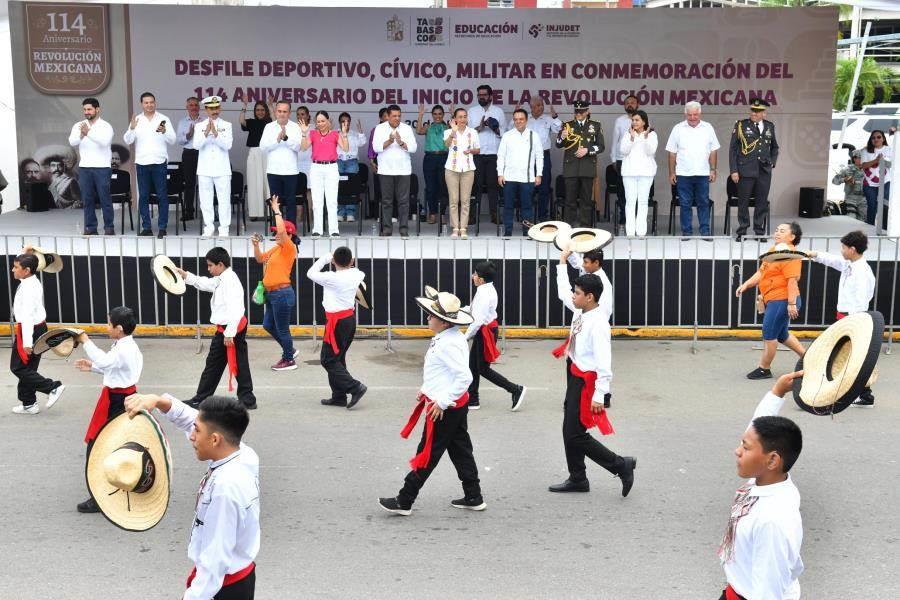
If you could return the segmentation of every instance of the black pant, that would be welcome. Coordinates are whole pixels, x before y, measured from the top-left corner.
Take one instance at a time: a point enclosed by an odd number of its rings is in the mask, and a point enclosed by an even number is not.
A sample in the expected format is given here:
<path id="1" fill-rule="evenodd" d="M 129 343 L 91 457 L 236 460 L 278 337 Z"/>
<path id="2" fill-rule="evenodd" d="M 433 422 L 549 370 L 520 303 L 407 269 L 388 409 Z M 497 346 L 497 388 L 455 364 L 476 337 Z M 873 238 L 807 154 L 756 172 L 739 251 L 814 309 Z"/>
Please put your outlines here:
<path id="1" fill-rule="evenodd" d="M 10 371 L 19 379 L 17 388 L 18 398 L 26 408 L 36 403 L 36 392 L 48 394 L 62 383 L 45 377 L 37 373 L 41 359 L 41 355 L 33 354 L 29 355 L 27 364 L 23 363 L 17 351 L 18 338 L 15 338 L 11 352 Z M 34 326 L 33 336 L 35 340 L 47 331 L 47 324 L 39 324 Z"/>
<path id="2" fill-rule="evenodd" d="M 219 592 L 213 597 L 213 600 L 254 600 L 255 596 L 255 566 L 252 572 L 243 579 L 235 583 L 221 588 Z"/>
<path id="3" fill-rule="evenodd" d="M 396 213 L 401 234 L 405 234 L 408 230 L 409 205 L 410 175 L 385 175 L 379 174 L 381 193 L 381 228 L 383 233 L 388 233 L 392 231 L 392 217 L 396 201 Z"/>
<path id="4" fill-rule="evenodd" d="M 618 202 L 615 213 L 618 217 L 618 225 L 625 225 L 625 211 L 626 199 L 621 172 L 622 161 L 617 159 L 615 173 L 616 180 L 613 182 L 616 186 Z"/>
<path id="5" fill-rule="evenodd" d="M 191 219 L 194 217 L 196 208 L 195 197 L 195 193 L 197 177 L 197 168 L 199 151 L 190 149 L 184 149 L 182 153 L 182 160 L 181 167 L 184 187 L 183 194 L 183 201 L 184 219 Z"/>
<path id="6" fill-rule="evenodd" d="M 356 326 L 355 317 L 351 316 L 337 321 L 334 334 L 340 352 L 335 354 L 331 344 L 323 341 L 320 354 L 320 360 L 323 368 L 327 371 L 329 383 L 332 391 L 332 398 L 346 400 L 346 395 L 357 390 L 361 383 L 350 375 L 346 365 L 346 356 L 355 335 Z"/>
<path id="7" fill-rule="evenodd" d="M 470 397 L 470 401 L 478 401 L 480 377 L 482 376 L 490 382 L 511 394 L 516 390 L 518 386 L 508 380 L 502 375 L 492 369 L 491 364 L 486 361 L 484 357 L 484 341 L 480 330 L 474 337 L 470 353 L 469 365 L 473 378 L 468 390 Z M 496 343 L 497 335 L 497 328 L 491 328 L 490 332 Z"/>
<path id="8" fill-rule="evenodd" d="M 593 198 L 593 177 L 565 177 L 565 221 L 574 227 L 590 227 L 592 222 L 591 216 L 594 209 Z"/>
<path id="9" fill-rule="evenodd" d="M 497 209 L 499 190 L 497 167 L 497 155 L 490 155 L 478 154 L 474 156 L 474 163 L 476 168 L 474 184 L 473 188 L 476 200 L 474 205 L 480 208 L 480 202 L 483 188 L 487 190 L 490 214 L 494 217 L 497 213 Z"/>
<path id="10" fill-rule="evenodd" d="M 564 407 L 563 434 L 566 457 L 570 478 L 574 481 L 581 481 L 586 480 L 585 456 L 613 474 L 617 474 L 624 463 L 624 459 L 607 448 L 600 442 L 589 434 L 580 419 L 580 397 L 584 382 L 581 378 L 574 375 L 570 372 L 571 361 L 567 360 L 566 372 L 567 376 L 567 386 Z"/>
<path id="11" fill-rule="evenodd" d="M 467 422 L 468 406 L 456 409 L 449 409 L 443 412 L 443 418 L 435 422 L 430 460 L 426 468 L 409 472 L 405 478 L 403 487 L 398 494 L 398 502 L 402 505 L 412 505 L 421 489 L 445 452 L 447 451 L 463 487 L 465 498 L 477 498 L 481 496 L 480 484 L 477 467 L 474 459 L 472 442 L 467 431 Z M 422 452 L 425 442 L 425 430 L 423 425 L 423 435 L 416 452 Z M 430 418 L 425 413 L 422 418 Z"/>
<path id="12" fill-rule="evenodd" d="M 224 334 L 218 331 L 211 341 L 204 370 L 201 376 L 196 393 L 191 402 L 199 402 L 214 394 L 218 385 L 227 366 L 227 349 L 224 343 Z M 250 406 L 256 403 L 250 370 L 245 330 L 236 334 L 234 341 L 238 369 L 237 380 L 237 396 L 245 405 Z"/>
<path id="13" fill-rule="evenodd" d="M 425 206 L 429 214 L 436 215 L 443 212 L 443 208 L 447 206 L 447 199 L 448 193 L 444 174 L 447 157 L 447 152 L 427 152 L 423 158 L 423 176 L 425 184 Z"/>
<path id="14" fill-rule="evenodd" d="M 749 209 L 749 201 L 752 195 L 755 199 L 755 205 L 753 221 L 753 227 L 756 235 L 764 235 L 766 231 L 766 221 L 769 211 L 769 204 L 768 197 L 771 179 L 771 170 L 760 169 L 757 177 L 740 177 L 737 184 L 738 204 L 738 226 L 736 232 L 737 236 L 745 234 L 750 224 Z"/>

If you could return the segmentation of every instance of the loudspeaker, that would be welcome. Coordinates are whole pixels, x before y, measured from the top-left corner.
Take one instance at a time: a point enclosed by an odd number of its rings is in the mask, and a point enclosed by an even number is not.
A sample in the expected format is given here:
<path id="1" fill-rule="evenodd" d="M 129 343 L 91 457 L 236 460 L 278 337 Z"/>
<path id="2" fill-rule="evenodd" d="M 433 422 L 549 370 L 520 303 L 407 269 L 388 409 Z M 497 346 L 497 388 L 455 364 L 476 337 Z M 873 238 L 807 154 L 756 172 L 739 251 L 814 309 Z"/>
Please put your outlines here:
<path id="1" fill-rule="evenodd" d="M 824 209 L 824 188 L 805 187 L 801 187 L 799 195 L 799 216 L 805 218 L 822 218 Z"/>
<path id="2" fill-rule="evenodd" d="M 52 204 L 52 196 L 49 190 L 47 183 L 39 182 L 27 183 L 22 184 L 21 191 L 22 200 L 27 212 L 41 212 L 48 211 Z"/>

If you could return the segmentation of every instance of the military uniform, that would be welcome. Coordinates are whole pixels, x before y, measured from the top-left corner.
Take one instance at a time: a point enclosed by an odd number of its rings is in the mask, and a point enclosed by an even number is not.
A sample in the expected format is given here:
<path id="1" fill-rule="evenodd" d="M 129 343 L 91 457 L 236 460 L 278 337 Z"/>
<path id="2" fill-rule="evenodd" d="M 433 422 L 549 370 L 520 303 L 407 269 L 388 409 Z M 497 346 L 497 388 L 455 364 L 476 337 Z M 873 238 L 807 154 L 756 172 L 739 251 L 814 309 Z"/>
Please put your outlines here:
<path id="1" fill-rule="evenodd" d="M 738 207 L 738 226 L 736 233 L 738 239 L 745 234 L 750 224 L 749 211 L 749 199 L 755 197 L 755 207 L 753 223 L 754 232 L 758 235 L 766 235 L 766 222 L 769 212 L 768 196 L 771 182 L 771 173 L 777 161 L 779 148 L 776 138 L 774 124 L 770 121 L 763 119 L 756 123 L 749 118 L 736 121 L 731 138 L 729 156 L 730 175 L 737 174 L 739 178 L 737 183 Z M 765 111 L 770 103 L 759 99 L 752 99 L 750 109 L 755 112 Z"/>
<path id="2" fill-rule="evenodd" d="M 556 147 L 564 149 L 563 174 L 565 185 L 565 221 L 574 226 L 591 226 L 591 213 L 594 209 L 593 194 L 593 184 L 596 173 L 597 156 L 606 149 L 601 124 L 589 118 L 585 111 L 583 120 L 574 119 L 565 123 L 556 140 Z M 587 102 L 574 102 L 573 107 L 576 113 L 588 110 Z M 587 148 L 587 154 L 580 158 L 576 157 L 576 152 L 581 148 Z"/>

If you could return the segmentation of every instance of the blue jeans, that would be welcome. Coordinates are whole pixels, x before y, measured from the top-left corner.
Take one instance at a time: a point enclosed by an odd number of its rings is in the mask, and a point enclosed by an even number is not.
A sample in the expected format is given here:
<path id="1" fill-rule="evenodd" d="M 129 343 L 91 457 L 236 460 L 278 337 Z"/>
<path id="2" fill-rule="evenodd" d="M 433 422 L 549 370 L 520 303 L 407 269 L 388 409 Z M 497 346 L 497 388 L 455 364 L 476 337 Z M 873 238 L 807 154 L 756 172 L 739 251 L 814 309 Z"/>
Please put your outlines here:
<path id="1" fill-rule="evenodd" d="M 149 200 L 151 192 L 151 185 L 157 197 L 159 210 L 158 223 L 159 230 L 166 230 L 168 221 L 167 168 L 167 162 L 150 165 L 136 165 L 136 172 L 139 194 L 139 211 L 143 230 L 152 230 L 152 224 L 150 215 Z"/>
<path id="2" fill-rule="evenodd" d="M 880 187 L 871 187 L 864 184 L 863 188 L 863 192 L 866 199 L 867 207 L 867 211 L 866 222 L 871 225 L 875 224 L 878 199 L 880 195 Z M 890 181 L 884 184 L 884 196 L 886 200 L 890 198 Z M 887 228 L 887 221 L 888 207 L 884 206 L 882 228 Z"/>
<path id="3" fill-rule="evenodd" d="M 547 149 L 543 154 L 543 169 L 541 177 L 541 184 L 537 188 L 539 196 L 537 210 L 538 212 L 537 221 L 544 221 L 548 219 L 550 200 L 551 170 L 551 152 Z"/>
<path id="4" fill-rule="evenodd" d="M 680 220 L 683 235 L 692 235 L 693 231 L 692 227 L 693 213 L 692 206 L 696 203 L 700 231 L 700 235 L 710 235 L 709 177 L 705 175 L 699 176 L 687 176 L 677 175 L 676 186 L 680 201 Z"/>
<path id="5" fill-rule="evenodd" d="M 447 152 L 442 153 L 426 153 L 423 158 L 423 175 L 425 186 L 425 207 L 430 214 L 438 214 L 439 202 L 443 200 L 441 204 L 445 207 L 447 205 L 446 194 L 446 184 L 444 178 L 444 171 L 447 158 Z"/>
<path id="6" fill-rule="evenodd" d="M 513 225 L 515 206 L 515 200 L 518 195 L 520 202 L 520 210 L 522 221 L 531 221 L 533 218 L 533 202 L 532 198 L 535 187 L 533 182 L 515 182 L 506 180 L 503 189 L 504 219 L 504 230 L 506 235 L 511 235 L 513 229 Z"/>
<path id="7" fill-rule="evenodd" d="M 279 201 L 284 211 L 284 216 L 285 220 L 296 224 L 296 199 L 298 175 L 285 175 L 267 174 L 267 180 L 269 185 L 270 195 L 279 197 Z"/>
<path id="8" fill-rule="evenodd" d="M 290 331 L 290 321 L 292 310 L 295 305 L 296 299 L 293 287 L 287 287 L 270 292 L 266 292 L 265 312 L 263 322 L 263 328 L 282 346 L 282 358 L 286 360 L 292 360 L 294 351 L 293 342 Z"/>
<path id="9" fill-rule="evenodd" d="M 82 197 L 84 204 L 84 230 L 93 232 L 97 231 L 98 223 L 96 212 L 96 206 L 98 199 L 102 210 L 105 231 L 114 231 L 114 215 L 110 193 L 111 167 L 105 167 L 94 168 L 88 167 L 80 167 L 79 172 L 79 184 L 82 191 Z"/>
<path id="10" fill-rule="evenodd" d="M 339 175 L 342 176 L 355 177 L 359 172 L 359 164 L 358 159 L 349 159 L 347 160 L 338 160 L 338 167 Z M 353 216 L 355 219 L 357 212 L 357 206 L 354 204 L 340 204 L 340 196 L 337 212 L 338 216 Z"/>

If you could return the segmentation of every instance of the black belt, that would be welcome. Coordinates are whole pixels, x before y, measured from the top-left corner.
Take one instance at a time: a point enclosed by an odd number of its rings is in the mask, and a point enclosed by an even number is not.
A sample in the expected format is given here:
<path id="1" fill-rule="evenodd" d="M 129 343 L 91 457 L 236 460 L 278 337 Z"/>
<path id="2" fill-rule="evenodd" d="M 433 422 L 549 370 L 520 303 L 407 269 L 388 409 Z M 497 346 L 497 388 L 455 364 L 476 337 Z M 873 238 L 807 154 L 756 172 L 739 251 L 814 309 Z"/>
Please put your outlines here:
<path id="1" fill-rule="evenodd" d="M 426 151 L 425 154 L 428 155 L 447 155 L 449 151 Z"/>
<path id="2" fill-rule="evenodd" d="M 313 160 L 315 161 L 311 161 L 315 164 L 320 164 L 325 165 L 330 164 L 334 164 L 337 162 L 336 160 L 332 161 L 319 161 Z"/>

